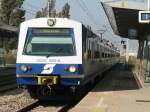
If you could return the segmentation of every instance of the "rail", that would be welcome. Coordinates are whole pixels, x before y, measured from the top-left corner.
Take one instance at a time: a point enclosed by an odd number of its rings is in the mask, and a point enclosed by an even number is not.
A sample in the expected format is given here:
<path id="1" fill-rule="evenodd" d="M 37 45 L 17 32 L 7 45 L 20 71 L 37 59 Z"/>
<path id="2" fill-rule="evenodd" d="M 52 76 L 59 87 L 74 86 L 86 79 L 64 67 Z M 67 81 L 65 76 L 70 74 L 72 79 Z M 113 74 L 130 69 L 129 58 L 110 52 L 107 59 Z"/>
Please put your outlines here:
<path id="1" fill-rule="evenodd" d="M 9 90 L 17 88 L 16 79 L 15 67 L 0 67 L 0 92 L 4 92 Z"/>

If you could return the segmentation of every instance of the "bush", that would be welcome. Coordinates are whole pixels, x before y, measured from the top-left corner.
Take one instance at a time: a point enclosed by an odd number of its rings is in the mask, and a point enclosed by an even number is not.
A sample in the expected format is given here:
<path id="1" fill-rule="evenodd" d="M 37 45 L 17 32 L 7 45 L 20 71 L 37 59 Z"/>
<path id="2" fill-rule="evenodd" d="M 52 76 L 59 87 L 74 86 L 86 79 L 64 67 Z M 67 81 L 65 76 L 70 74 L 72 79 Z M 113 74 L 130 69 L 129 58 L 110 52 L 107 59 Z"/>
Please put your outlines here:
<path id="1" fill-rule="evenodd" d="M 15 56 L 11 53 L 9 51 L 9 53 L 5 55 L 5 63 L 8 64 L 15 64 L 16 62 L 16 56 Z"/>
<path id="2" fill-rule="evenodd" d="M 128 69 L 132 69 L 131 70 L 135 67 L 136 58 L 132 56 L 130 56 L 128 62 Z"/>

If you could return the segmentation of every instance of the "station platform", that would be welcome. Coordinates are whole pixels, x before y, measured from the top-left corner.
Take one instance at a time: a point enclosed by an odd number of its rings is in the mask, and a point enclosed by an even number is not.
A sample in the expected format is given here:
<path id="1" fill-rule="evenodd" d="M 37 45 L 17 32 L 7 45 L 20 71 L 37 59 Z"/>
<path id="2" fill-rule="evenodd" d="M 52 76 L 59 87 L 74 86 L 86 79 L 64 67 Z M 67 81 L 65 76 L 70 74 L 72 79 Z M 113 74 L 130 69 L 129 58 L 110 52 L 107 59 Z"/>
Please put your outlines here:
<path id="1" fill-rule="evenodd" d="M 136 81 L 132 72 L 132 71 L 125 69 L 124 65 L 123 64 L 119 64 L 113 68 L 110 72 L 105 74 L 106 76 L 98 83 L 94 89 L 90 92 L 71 110 L 68 112 L 150 112 L 150 87 L 147 87 L 149 86 L 140 89 Z"/>

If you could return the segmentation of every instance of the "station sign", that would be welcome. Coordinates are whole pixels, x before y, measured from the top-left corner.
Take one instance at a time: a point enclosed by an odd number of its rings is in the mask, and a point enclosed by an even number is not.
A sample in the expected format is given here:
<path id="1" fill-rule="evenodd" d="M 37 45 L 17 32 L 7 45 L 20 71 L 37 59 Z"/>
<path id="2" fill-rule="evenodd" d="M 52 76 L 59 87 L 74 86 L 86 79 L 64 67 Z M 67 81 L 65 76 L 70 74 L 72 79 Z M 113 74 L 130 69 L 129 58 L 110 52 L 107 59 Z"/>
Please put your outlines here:
<path id="1" fill-rule="evenodd" d="M 139 23 L 150 23 L 150 11 L 139 11 Z"/>
<path id="2" fill-rule="evenodd" d="M 64 28 L 33 28 L 32 31 L 33 29 L 33 34 L 69 34 L 70 29 Z"/>

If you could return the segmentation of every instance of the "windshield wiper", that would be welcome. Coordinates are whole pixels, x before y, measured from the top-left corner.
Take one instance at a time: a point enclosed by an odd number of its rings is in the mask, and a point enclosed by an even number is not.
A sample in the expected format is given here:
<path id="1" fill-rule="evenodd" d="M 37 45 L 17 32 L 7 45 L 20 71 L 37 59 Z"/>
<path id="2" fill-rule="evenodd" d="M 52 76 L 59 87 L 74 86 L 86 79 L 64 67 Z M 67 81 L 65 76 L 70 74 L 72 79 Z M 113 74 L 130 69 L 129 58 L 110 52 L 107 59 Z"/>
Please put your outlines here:
<path id="1" fill-rule="evenodd" d="M 52 54 L 48 54 L 47 56 L 46 54 L 46 58 L 50 58 L 48 57 L 52 56 Z"/>
<path id="2" fill-rule="evenodd" d="M 66 49 L 62 48 L 57 48 L 55 52 L 49 52 L 51 53 L 46 56 L 47 58 L 53 55 L 53 56 L 64 55 L 66 53 L 62 52 Z"/>
<path id="3" fill-rule="evenodd" d="M 65 49 L 63 48 L 59 48 L 55 51 L 58 52 L 63 51 Z"/>
<path id="4" fill-rule="evenodd" d="M 58 56 L 58 53 L 51 53 L 45 56 L 48 58 L 51 56 Z"/>

